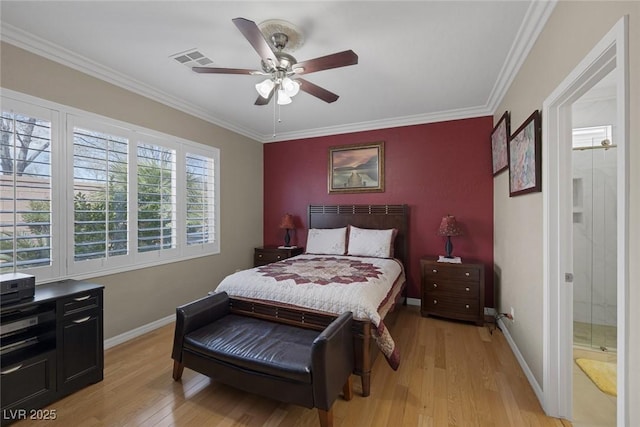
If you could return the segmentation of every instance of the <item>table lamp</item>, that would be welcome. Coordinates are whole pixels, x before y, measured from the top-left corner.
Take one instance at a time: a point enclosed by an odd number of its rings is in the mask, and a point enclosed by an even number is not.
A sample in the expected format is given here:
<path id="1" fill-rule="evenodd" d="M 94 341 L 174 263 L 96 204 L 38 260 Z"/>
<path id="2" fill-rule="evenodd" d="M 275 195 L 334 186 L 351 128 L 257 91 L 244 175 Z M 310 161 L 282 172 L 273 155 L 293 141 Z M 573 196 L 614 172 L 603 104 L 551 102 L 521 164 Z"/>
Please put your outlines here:
<path id="1" fill-rule="evenodd" d="M 450 215 L 447 215 L 442 218 L 439 228 L 438 233 L 441 236 L 446 236 L 447 238 L 445 245 L 446 258 L 453 258 L 452 254 L 453 246 L 451 240 L 451 236 L 459 236 L 463 234 L 461 229 L 458 224 L 454 216 Z"/>
<path id="2" fill-rule="evenodd" d="M 289 248 L 290 244 L 290 239 L 289 230 L 295 228 L 294 223 L 293 217 L 292 215 L 287 213 L 282 218 L 280 223 L 279 228 L 284 229 L 286 230 L 284 238 L 284 246 Z"/>

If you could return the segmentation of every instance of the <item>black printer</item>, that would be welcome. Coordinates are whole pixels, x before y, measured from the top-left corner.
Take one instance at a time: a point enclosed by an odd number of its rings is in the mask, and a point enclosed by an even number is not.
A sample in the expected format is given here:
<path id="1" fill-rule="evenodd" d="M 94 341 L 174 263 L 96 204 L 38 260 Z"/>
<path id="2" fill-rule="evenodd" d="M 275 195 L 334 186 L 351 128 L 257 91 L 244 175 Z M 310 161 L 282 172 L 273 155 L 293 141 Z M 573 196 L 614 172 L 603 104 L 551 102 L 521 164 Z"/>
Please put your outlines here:
<path id="1" fill-rule="evenodd" d="M 35 290 L 35 276 L 21 273 L 8 273 L 0 275 L 0 304 L 4 305 L 18 302 L 22 300 L 33 298 Z"/>

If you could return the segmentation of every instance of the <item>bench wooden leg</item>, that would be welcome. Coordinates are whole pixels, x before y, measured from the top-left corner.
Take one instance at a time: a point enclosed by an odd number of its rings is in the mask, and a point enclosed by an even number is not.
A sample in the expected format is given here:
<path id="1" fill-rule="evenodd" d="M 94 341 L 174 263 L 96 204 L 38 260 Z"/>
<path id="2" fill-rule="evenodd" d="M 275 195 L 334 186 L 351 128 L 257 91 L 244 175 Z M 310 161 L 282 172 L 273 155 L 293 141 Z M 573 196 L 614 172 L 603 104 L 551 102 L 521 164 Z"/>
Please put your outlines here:
<path id="1" fill-rule="evenodd" d="M 176 381 L 180 380 L 183 373 L 184 367 L 184 365 L 174 360 L 173 373 L 173 379 Z"/>
<path id="2" fill-rule="evenodd" d="M 349 376 L 346 382 L 343 387 L 343 395 L 345 400 L 347 401 L 351 400 L 353 396 L 352 381 L 351 376 Z"/>
<path id="3" fill-rule="evenodd" d="M 362 390 L 362 394 L 365 398 L 366 397 L 370 395 L 370 381 L 371 377 L 370 376 L 370 372 L 366 372 L 361 375 Z"/>
<path id="4" fill-rule="evenodd" d="M 333 415 L 332 408 L 331 408 L 327 411 L 320 409 L 318 409 L 318 413 L 321 427 L 333 427 Z"/>

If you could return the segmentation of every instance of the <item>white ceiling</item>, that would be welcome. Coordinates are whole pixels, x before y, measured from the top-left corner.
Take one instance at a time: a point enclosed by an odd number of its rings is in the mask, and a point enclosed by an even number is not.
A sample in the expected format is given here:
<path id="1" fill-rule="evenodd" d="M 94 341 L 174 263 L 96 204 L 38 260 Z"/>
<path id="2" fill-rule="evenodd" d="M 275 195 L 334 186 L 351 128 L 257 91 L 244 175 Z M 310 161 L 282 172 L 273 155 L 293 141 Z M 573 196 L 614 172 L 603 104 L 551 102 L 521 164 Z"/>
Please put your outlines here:
<path id="1" fill-rule="evenodd" d="M 266 142 L 487 115 L 492 114 L 556 3 L 544 1 L 295 1 L 1 1 L 0 11 L 2 40 L 142 94 L 259 141 Z M 359 56 L 359 64 L 305 75 L 306 79 L 341 96 L 330 105 L 302 91 L 289 104 L 280 108 L 281 123 L 277 123 L 274 137 L 274 105 L 255 106 L 256 93 L 254 85 L 265 77 L 244 75 L 198 74 L 170 58 L 175 54 L 195 48 L 211 59 L 214 67 L 260 69 L 259 56 L 231 21 L 241 16 L 257 23 L 270 19 L 282 19 L 293 23 L 303 31 L 306 42 L 292 54 L 301 61 L 351 49 Z"/>

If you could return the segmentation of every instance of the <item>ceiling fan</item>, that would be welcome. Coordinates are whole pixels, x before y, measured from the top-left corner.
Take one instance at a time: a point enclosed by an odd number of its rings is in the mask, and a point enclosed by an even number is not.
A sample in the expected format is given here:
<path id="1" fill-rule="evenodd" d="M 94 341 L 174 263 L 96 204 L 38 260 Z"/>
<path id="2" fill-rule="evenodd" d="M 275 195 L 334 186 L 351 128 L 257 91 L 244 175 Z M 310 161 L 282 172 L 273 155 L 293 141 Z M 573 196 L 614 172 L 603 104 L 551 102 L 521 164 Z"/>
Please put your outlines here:
<path id="1" fill-rule="evenodd" d="M 256 85 L 256 89 L 260 95 L 254 105 L 267 105 L 275 93 L 278 105 L 284 105 L 291 102 L 291 98 L 301 90 L 310 94 L 328 103 L 335 102 L 339 96 L 319 86 L 299 77 L 300 75 L 335 68 L 358 64 L 358 57 L 352 50 L 348 50 L 300 62 L 284 51 L 290 39 L 289 31 L 293 31 L 294 36 L 300 36 L 293 27 L 288 27 L 284 21 L 278 21 L 277 31 L 270 35 L 271 45 L 267 40 L 256 23 L 244 18 L 236 18 L 232 21 L 261 57 L 261 70 L 230 68 L 204 67 L 192 67 L 193 71 L 198 73 L 266 75 L 267 79 Z M 282 26 L 284 22 L 284 31 Z"/>

